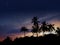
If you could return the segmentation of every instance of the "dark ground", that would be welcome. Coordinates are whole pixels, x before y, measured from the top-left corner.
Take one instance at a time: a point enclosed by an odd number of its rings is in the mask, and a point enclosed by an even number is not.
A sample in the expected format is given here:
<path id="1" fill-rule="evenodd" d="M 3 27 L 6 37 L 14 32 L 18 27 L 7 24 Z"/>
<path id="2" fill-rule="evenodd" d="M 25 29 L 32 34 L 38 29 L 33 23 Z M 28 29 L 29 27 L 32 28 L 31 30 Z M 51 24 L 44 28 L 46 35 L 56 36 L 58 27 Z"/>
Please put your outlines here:
<path id="1" fill-rule="evenodd" d="M 42 37 L 35 37 L 31 36 L 31 37 L 19 38 L 20 39 L 17 38 L 13 41 L 10 40 L 8 36 L 3 42 L 0 42 L 0 45 L 60 45 L 60 36 L 55 35 L 51 34 L 47 35 L 46 35 Z"/>

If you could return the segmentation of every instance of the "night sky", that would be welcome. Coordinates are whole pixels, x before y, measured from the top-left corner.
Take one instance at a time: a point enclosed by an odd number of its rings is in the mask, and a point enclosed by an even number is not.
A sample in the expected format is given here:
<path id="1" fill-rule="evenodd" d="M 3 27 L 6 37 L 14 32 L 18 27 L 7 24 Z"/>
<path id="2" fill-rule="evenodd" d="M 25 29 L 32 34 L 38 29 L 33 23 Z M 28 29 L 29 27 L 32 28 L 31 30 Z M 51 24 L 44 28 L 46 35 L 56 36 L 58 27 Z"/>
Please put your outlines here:
<path id="1" fill-rule="evenodd" d="M 3 36 L 10 35 L 8 34 L 13 34 L 20 33 L 20 28 L 23 26 L 25 26 L 29 29 L 31 29 L 31 19 L 35 16 L 37 16 L 38 17 L 40 22 L 45 21 L 46 19 L 47 22 L 55 24 L 55 27 L 59 27 L 60 25 L 60 1 L 58 0 L 0 0 L 0 38 Z"/>

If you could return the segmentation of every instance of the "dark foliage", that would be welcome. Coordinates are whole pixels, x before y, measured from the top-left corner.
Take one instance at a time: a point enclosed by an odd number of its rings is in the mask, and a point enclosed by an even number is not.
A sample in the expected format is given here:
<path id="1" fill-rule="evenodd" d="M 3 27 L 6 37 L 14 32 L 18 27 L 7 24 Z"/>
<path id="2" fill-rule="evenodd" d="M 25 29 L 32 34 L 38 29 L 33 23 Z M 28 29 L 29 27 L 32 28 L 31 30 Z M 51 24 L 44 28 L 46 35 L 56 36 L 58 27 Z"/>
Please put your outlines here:
<path id="1" fill-rule="evenodd" d="M 58 34 L 59 36 L 60 34 L 60 28 L 58 26 L 56 31 Z"/>
<path id="2" fill-rule="evenodd" d="M 33 17 L 32 22 L 33 23 L 32 30 L 33 36 L 35 32 L 37 34 L 37 38 L 38 36 L 39 26 L 39 22 L 37 16 L 35 17 Z"/>
<path id="3" fill-rule="evenodd" d="M 42 30 L 44 32 L 48 30 L 46 22 L 47 21 L 43 21 L 41 26 L 39 30 Z"/>
<path id="4" fill-rule="evenodd" d="M 10 45 L 10 44 L 13 45 L 60 45 L 60 36 L 55 35 L 51 34 L 47 35 L 43 36 L 45 37 L 32 37 L 34 36 L 22 38 L 17 38 L 13 41 L 9 41 L 11 40 L 7 38 L 1 43 L 0 44 L 7 45 L 7 44 Z"/>
<path id="5" fill-rule="evenodd" d="M 25 32 L 29 31 L 28 30 L 26 27 L 22 27 L 21 30 L 21 32 L 24 32 L 24 38 L 25 36 Z"/>

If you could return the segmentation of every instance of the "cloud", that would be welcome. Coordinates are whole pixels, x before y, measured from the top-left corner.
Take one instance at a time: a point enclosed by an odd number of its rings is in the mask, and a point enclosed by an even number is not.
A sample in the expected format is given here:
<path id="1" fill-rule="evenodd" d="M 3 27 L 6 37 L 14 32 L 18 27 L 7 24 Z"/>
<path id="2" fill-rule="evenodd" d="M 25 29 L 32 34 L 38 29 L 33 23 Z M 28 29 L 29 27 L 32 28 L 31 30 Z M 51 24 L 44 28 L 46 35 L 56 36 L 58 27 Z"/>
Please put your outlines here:
<path id="1" fill-rule="evenodd" d="M 58 21 L 59 13 L 54 13 L 56 14 L 49 14 L 42 16 L 44 17 L 39 17 L 38 21 L 39 19 L 40 23 L 41 25 L 41 22 L 45 21 L 49 22 L 53 20 L 54 21 L 53 19 L 57 19 Z M 32 22 L 31 24 L 32 20 L 33 19 L 29 19 L 22 23 L 23 25 L 24 26 L 25 26 L 29 29 L 33 28 L 32 27 Z M 57 24 L 56 23 L 56 25 L 57 25 Z"/>
<path id="2" fill-rule="evenodd" d="M 13 33 L 17 33 L 19 30 L 20 29 L 16 29 L 13 25 L 0 25 L 0 35 L 5 35 L 9 33 L 9 34 Z"/>

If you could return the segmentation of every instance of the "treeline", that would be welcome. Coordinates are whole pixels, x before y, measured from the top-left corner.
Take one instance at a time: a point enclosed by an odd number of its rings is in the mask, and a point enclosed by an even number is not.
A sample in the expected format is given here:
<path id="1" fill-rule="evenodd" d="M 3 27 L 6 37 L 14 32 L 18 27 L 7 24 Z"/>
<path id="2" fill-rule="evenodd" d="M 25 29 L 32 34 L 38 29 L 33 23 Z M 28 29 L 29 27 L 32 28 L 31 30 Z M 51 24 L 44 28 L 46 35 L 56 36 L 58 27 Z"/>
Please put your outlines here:
<path id="1" fill-rule="evenodd" d="M 32 37 L 34 36 L 21 38 L 17 38 L 13 41 L 9 39 L 11 38 L 7 37 L 3 42 L 0 42 L 0 45 L 60 45 L 60 36 L 59 36 L 52 34 L 48 34 L 50 35 L 46 35 L 42 37 L 43 36 L 37 37 Z"/>
<path id="2" fill-rule="evenodd" d="M 33 24 L 31 32 L 33 33 L 33 37 L 32 35 L 31 37 L 25 36 L 25 32 L 26 32 L 30 29 L 26 29 L 28 28 L 23 26 L 24 27 L 21 27 L 20 31 L 23 32 L 24 32 L 24 38 L 17 38 L 13 41 L 9 38 L 11 37 L 7 37 L 3 42 L 0 42 L 0 44 L 7 45 L 7 44 L 14 45 L 52 45 L 57 44 L 55 45 L 60 45 L 60 28 L 58 26 L 57 29 L 55 29 L 54 24 L 50 24 L 45 22 L 47 21 L 43 21 L 39 27 L 40 20 L 39 22 L 37 17 L 33 17 L 32 22 Z M 45 30 L 46 31 L 52 32 L 53 30 L 57 32 L 58 34 L 57 35 L 51 34 L 43 36 L 38 37 L 38 32 L 39 34 L 42 30 L 44 34 Z M 34 37 L 34 33 L 36 33 L 37 37 Z"/>
<path id="3" fill-rule="evenodd" d="M 36 17 L 33 17 L 32 22 L 33 24 L 31 32 L 33 33 L 33 36 L 35 32 L 38 38 L 38 32 L 39 34 L 42 30 L 44 34 L 45 31 L 53 32 L 51 31 L 54 31 L 58 33 L 60 33 L 59 30 L 60 32 L 60 28 L 58 27 L 57 26 L 55 30 L 54 24 L 50 24 L 45 21 L 42 20 L 42 22 L 38 21 L 37 15 Z M 23 27 L 25 26 L 21 27 L 20 31 L 23 32 L 24 32 L 24 38 L 25 36 L 25 31 L 26 33 L 29 29 L 26 28 L 28 27 Z M 40 24 L 40 25 L 39 26 L 39 24 Z"/>

